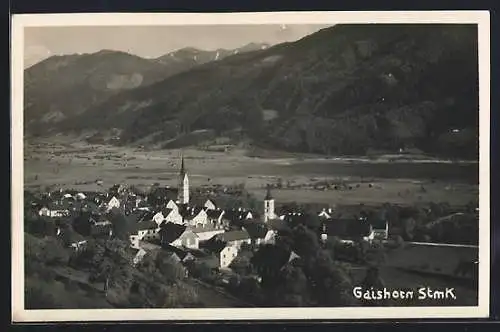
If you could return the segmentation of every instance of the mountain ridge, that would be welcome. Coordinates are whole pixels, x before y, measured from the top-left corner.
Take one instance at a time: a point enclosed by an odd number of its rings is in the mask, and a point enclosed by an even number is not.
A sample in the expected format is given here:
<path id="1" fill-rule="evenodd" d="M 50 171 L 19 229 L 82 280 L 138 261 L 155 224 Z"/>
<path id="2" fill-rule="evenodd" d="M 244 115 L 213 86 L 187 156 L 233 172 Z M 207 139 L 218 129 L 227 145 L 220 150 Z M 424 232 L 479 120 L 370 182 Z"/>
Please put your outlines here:
<path id="1" fill-rule="evenodd" d="M 155 134 L 154 140 L 168 141 L 200 129 L 214 130 L 214 136 L 222 136 L 239 130 L 241 139 L 250 139 L 256 144 L 285 150 L 329 154 L 362 154 L 371 149 L 385 149 L 393 151 L 409 147 L 415 147 L 430 153 L 471 158 L 477 158 L 478 126 L 477 28 L 472 25 L 366 25 L 339 25 L 321 30 L 297 41 L 280 44 L 261 50 L 233 55 L 218 61 L 211 61 L 168 77 L 152 84 L 119 93 L 90 109 L 88 115 L 65 120 L 53 130 L 62 131 L 103 130 L 107 128 L 119 128 L 121 144 L 130 144 Z"/>

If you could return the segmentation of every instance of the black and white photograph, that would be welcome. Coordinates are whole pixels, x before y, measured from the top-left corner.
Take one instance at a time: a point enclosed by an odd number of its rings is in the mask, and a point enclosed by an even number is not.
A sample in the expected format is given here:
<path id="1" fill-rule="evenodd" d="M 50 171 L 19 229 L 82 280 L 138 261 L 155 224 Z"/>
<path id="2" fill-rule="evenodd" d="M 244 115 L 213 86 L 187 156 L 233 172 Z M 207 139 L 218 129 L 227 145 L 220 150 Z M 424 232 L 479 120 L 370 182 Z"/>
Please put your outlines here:
<path id="1" fill-rule="evenodd" d="M 93 14 L 15 15 L 13 19 L 12 58 L 12 235 L 13 319 L 18 321 L 201 320 L 262 319 L 466 318 L 489 316 L 489 90 L 489 13 L 473 12 L 342 12 L 182 14 Z"/>

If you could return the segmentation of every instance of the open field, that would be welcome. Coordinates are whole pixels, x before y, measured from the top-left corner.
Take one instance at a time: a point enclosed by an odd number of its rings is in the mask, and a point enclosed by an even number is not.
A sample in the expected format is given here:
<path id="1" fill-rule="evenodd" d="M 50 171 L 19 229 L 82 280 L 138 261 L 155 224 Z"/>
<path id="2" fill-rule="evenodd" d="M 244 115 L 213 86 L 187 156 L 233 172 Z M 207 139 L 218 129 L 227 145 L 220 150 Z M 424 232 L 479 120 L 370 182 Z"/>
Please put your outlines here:
<path id="1" fill-rule="evenodd" d="M 461 205 L 478 198 L 478 163 L 456 163 L 435 161 L 395 162 L 376 160 L 297 158 L 280 158 L 276 159 L 249 157 L 244 150 L 237 149 L 227 152 L 210 152 L 193 149 L 184 149 L 184 155 L 192 186 L 213 185 L 230 185 L 244 183 L 247 190 L 253 193 L 259 198 L 263 198 L 267 183 L 277 183 L 279 178 L 284 185 L 281 189 L 274 189 L 273 194 L 278 202 L 296 201 L 305 203 L 310 202 L 334 204 L 373 204 L 389 202 L 400 204 L 412 204 L 418 202 L 437 202 L 446 201 L 453 205 Z M 60 187 L 84 190 L 101 190 L 117 183 L 125 183 L 145 188 L 155 183 L 176 186 L 181 150 L 165 150 L 147 151 L 131 148 L 91 145 L 79 142 L 68 143 L 62 142 L 41 143 L 35 145 L 25 144 L 24 179 L 26 188 L 55 185 Z M 314 189 L 313 185 L 321 181 L 346 184 L 342 189 Z M 95 184 L 98 179 L 103 181 L 102 185 Z"/>

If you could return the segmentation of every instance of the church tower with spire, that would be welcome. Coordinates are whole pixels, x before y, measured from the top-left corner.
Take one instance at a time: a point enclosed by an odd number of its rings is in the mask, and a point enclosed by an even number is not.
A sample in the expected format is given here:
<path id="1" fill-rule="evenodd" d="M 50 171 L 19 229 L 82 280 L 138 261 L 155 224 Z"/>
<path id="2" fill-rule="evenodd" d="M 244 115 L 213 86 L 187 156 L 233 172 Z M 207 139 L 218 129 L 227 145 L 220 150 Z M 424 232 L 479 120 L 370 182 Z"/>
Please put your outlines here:
<path id="1" fill-rule="evenodd" d="M 182 153 L 181 155 L 181 166 L 179 175 L 178 196 L 178 202 L 181 204 L 188 204 L 189 202 L 189 181 L 187 173 L 185 169 L 184 161 L 184 157 Z"/>
<path id="2" fill-rule="evenodd" d="M 267 191 L 266 195 L 264 199 L 264 222 L 268 222 L 270 220 L 275 219 L 275 212 L 274 199 L 271 194 L 270 186 L 268 184 L 267 187 Z"/>

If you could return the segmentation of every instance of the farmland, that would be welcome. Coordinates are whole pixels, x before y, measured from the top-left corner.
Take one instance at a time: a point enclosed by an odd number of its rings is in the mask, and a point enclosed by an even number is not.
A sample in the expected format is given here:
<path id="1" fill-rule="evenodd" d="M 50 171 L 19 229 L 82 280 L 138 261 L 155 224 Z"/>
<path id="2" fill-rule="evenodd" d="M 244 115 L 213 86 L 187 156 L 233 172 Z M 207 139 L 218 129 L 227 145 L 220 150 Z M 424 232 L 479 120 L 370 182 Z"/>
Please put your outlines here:
<path id="1" fill-rule="evenodd" d="M 333 158 L 318 158 L 314 156 L 289 156 L 271 159 L 251 156 L 243 149 L 234 149 L 228 152 L 212 152 L 192 148 L 183 150 L 192 186 L 223 185 L 243 184 L 248 191 L 261 199 L 265 193 L 264 188 L 267 184 L 283 183 L 272 192 L 278 202 L 296 201 L 305 203 L 350 204 L 378 204 L 388 202 L 399 204 L 412 204 L 420 202 L 437 202 L 446 201 L 453 205 L 463 205 L 478 198 L 478 164 L 473 162 L 418 161 L 395 162 L 384 160 Z M 80 142 L 68 142 L 62 141 L 41 142 L 36 145 L 25 144 L 24 179 L 26 187 L 54 186 L 84 190 L 101 190 L 101 185 L 95 182 L 101 179 L 104 189 L 116 183 L 126 183 L 146 188 L 155 183 L 176 186 L 181 150 L 158 150 L 150 151 L 135 148 L 92 145 Z M 328 188 L 322 187 L 320 183 L 339 184 Z"/>

